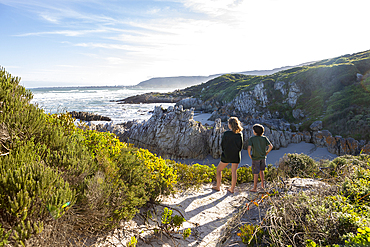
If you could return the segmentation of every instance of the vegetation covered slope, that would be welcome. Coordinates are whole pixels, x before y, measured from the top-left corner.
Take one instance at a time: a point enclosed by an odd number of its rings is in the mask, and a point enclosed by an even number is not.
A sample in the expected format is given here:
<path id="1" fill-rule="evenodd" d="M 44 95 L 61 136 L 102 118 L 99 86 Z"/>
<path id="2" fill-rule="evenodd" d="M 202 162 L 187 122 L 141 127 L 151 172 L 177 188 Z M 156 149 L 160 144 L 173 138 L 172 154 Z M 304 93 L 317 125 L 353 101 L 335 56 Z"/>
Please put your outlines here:
<path id="1" fill-rule="evenodd" d="M 0 246 L 10 243 L 12 245 L 27 245 L 27 240 L 49 229 L 41 239 L 46 240 L 39 245 L 66 246 L 46 241 L 51 239 L 68 241 L 68 236 L 83 234 L 117 226 L 121 220 L 131 219 L 141 207 L 149 201 L 155 201 L 158 196 L 170 193 L 177 180 L 176 171 L 163 160 L 146 150 L 134 148 L 120 142 L 114 135 L 76 128 L 74 121 L 68 113 L 50 115 L 46 114 L 36 106 L 29 103 L 32 97 L 31 93 L 19 84 L 19 78 L 12 76 L 1 67 L 0 74 L 0 121 L 1 125 L 0 188 Z"/>
<path id="2" fill-rule="evenodd" d="M 179 91 L 173 92 L 173 96 L 181 96 L 198 98 L 205 102 L 211 103 L 216 101 L 224 105 L 232 101 L 240 94 L 254 90 L 255 86 L 262 82 L 268 98 L 268 105 L 264 108 L 260 108 L 262 114 L 267 111 L 274 112 L 279 111 L 279 116 L 291 122 L 302 123 L 302 129 L 306 129 L 314 120 L 323 120 L 325 128 L 331 131 L 334 135 L 339 134 L 345 137 L 350 135 L 358 139 L 365 139 L 370 140 L 370 74 L 370 51 L 357 53 L 324 60 L 308 65 L 285 70 L 271 75 L 261 76 L 255 76 L 236 74 L 226 74 L 202 84 Z M 301 94 L 294 106 L 290 106 L 287 100 L 287 95 L 283 95 L 281 91 L 274 88 L 277 82 L 284 82 L 284 89 L 295 83 L 299 89 Z M 293 109 L 302 109 L 306 116 L 302 119 L 295 119 L 292 113 Z M 230 108 L 227 114 L 231 114 L 235 110 Z"/>

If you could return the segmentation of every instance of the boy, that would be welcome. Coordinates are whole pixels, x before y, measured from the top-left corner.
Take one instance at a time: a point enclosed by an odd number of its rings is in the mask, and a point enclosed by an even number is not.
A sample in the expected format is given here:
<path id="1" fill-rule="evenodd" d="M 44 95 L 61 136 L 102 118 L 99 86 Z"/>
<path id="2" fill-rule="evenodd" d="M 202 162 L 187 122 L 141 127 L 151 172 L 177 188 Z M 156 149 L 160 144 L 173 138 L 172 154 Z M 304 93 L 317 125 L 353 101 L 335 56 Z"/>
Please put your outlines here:
<path id="1" fill-rule="evenodd" d="M 254 136 L 249 138 L 248 148 L 248 152 L 249 156 L 252 160 L 252 171 L 254 178 L 254 187 L 249 191 L 253 192 L 257 192 L 258 173 L 260 175 L 261 181 L 261 188 L 264 189 L 264 172 L 266 165 L 266 155 L 272 150 L 273 146 L 267 137 L 263 135 L 264 131 L 264 127 L 259 124 L 255 124 L 253 127 Z M 265 150 L 268 145 L 268 151 Z M 250 154 L 252 149 L 252 155 Z"/>

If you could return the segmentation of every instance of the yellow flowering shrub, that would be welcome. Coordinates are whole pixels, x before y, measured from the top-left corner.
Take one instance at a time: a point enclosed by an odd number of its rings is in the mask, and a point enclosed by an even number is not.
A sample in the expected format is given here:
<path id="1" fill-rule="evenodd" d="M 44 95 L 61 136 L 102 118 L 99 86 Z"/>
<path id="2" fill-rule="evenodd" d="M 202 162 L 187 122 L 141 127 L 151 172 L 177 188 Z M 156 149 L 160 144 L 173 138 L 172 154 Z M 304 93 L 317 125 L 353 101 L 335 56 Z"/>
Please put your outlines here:
<path id="1" fill-rule="evenodd" d="M 152 190 L 152 199 L 156 199 L 159 194 L 166 195 L 170 194 L 173 190 L 174 186 L 177 182 L 177 177 L 178 178 L 176 169 L 168 165 L 164 159 L 160 157 L 158 157 L 154 154 L 150 152 L 146 149 L 142 149 L 141 148 L 133 152 L 134 155 L 143 162 L 143 163 L 149 170 L 150 175 L 150 179 L 154 181 L 154 183 L 150 189 Z"/>

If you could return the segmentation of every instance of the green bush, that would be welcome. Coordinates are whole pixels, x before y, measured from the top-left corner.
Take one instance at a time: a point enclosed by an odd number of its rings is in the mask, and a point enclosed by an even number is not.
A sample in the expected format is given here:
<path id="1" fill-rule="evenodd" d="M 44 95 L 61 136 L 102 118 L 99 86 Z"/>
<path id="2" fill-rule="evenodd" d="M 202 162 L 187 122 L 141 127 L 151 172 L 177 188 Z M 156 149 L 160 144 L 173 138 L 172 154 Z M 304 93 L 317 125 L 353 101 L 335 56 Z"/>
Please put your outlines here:
<path id="1" fill-rule="evenodd" d="M 304 154 L 299 154 L 293 153 L 295 154 L 285 154 L 278 164 L 278 169 L 280 174 L 290 177 L 310 177 L 314 174 L 316 174 L 319 170 L 317 165 L 312 158 Z"/>
<path id="2" fill-rule="evenodd" d="M 12 143 L 17 140 L 23 140 L 33 138 L 39 138 L 40 134 L 43 130 L 43 125 L 45 117 L 42 110 L 31 104 L 28 103 L 33 97 L 30 91 L 19 85 L 20 78 L 11 76 L 10 74 L 6 72 L 4 68 L 0 68 L 0 108 L 1 112 L 0 117 L 0 122 L 5 124 L 10 135 Z"/>
<path id="3" fill-rule="evenodd" d="M 5 231 L 2 227 L 1 223 L 0 226 L 0 247 L 6 246 L 9 242 L 8 239 L 11 233 L 10 231 L 6 232 Z"/>
<path id="4" fill-rule="evenodd" d="M 346 241 L 345 247 L 346 246 L 354 246 L 352 247 L 359 246 L 370 246 L 370 228 L 368 227 L 363 228 L 365 229 L 359 228 L 357 230 L 358 232 L 356 236 L 350 238 L 350 240 Z"/>
<path id="5" fill-rule="evenodd" d="M 11 151 L 11 154 L 0 159 L 0 191 L 2 191 L 0 198 L 0 202 L 2 213 L 1 217 L 7 220 L 13 230 L 12 238 L 18 243 L 22 244 L 25 240 L 38 233 L 42 230 L 44 220 L 51 217 L 58 218 L 62 216 L 66 209 L 61 206 L 68 202 L 72 205 L 76 202 L 75 191 L 71 189 L 68 183 L 64 181 L 58 171 L 46 166 L 44 162 L 39 160 L 37 155 L 28 155 L 35 152 L 36 148 L 32 142 L 28 142 L 23 146 Z"/>
<path id="6" fill-rule="evenodd" d="M 212 163 L 212 166 L 201 165 L 199 164 L 188 165 L 180 163 L 174 163 L 173 166 L 176 171 L 177 171 L 178 179 L 179 182 L 177 186 L 183 189 L 185 189 L 193 187 L 198 187 L 204 183 L 209 183 L 216 180 L 216 169 L 217 169 Z"/>
<path id="7" fill-rule="evenodd" d="M 367 235 L 366 229 L 370 226 L 369 188 L 370 180 L 370 155 L 349 156 L 349 155 L 338 157 L 332 161 L 328 161 L 320 165 L 326 167 L 319 174 L 316 168 L 318 164 L 311 163 L 305 156 L 296 154 L 294 155 L 288 154 L 284 162 L 280 163 L 277 173 L 289 175 L 303 175 L 307 177 L 324 179 L 331 183 L 311 191 L 294 194 L 289 194 L 281 193 L 274 197 L 269 201 L 270 206 L 260 227 L 265 231 L 265 236 L 267 240 L 263 244 L 283 246 L 337 246 L 341 245 L 352 246 L 356 246 L 356 243 L 366 243 Z M 302 169 L 306 169 L 304 173 L 298 172 L 293 172 Z M 363 229 L 359 232 L 358 233 L 358 229 Z"/>
<path id="8" fill-rule="evenodd" d="M 261 239 L 264 233 L 262 229 L 258 226 L 255 226 L 251 224 L 244 224 L 239 228 L 240 232 L 236 234 L 242 239 L 242 242 L 248 246 L 260 246 L 261 242 Z"/>

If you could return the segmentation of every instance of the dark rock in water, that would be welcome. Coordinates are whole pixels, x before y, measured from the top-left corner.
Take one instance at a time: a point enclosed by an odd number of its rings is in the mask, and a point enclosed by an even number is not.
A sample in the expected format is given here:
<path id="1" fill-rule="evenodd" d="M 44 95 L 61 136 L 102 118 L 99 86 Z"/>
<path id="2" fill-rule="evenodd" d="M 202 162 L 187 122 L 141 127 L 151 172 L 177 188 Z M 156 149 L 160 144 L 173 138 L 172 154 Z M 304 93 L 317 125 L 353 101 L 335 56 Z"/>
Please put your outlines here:
<path id="1" fill-rule="evenodd" d="M 145 93 L 147 94 L 143 94 L 129 97 L 121 100 L 119 100 L 115 101 L 120 103 L 118 104 L 131 104 L 150 103 L 175 103 L 181 100 L 183 98 L 181 97 L 177 97 L 169 96 L 165 94 L 157 93 Z"/>
<path id="2" fill-rule="evenodd" d="M 73 111 L 69 113 L 72 115 L 73 119 L 74 118 L 86 121 L 111 121 L 111 118 L 99 115 L 93 113 L 85 112 L 79 112 Z"/>

